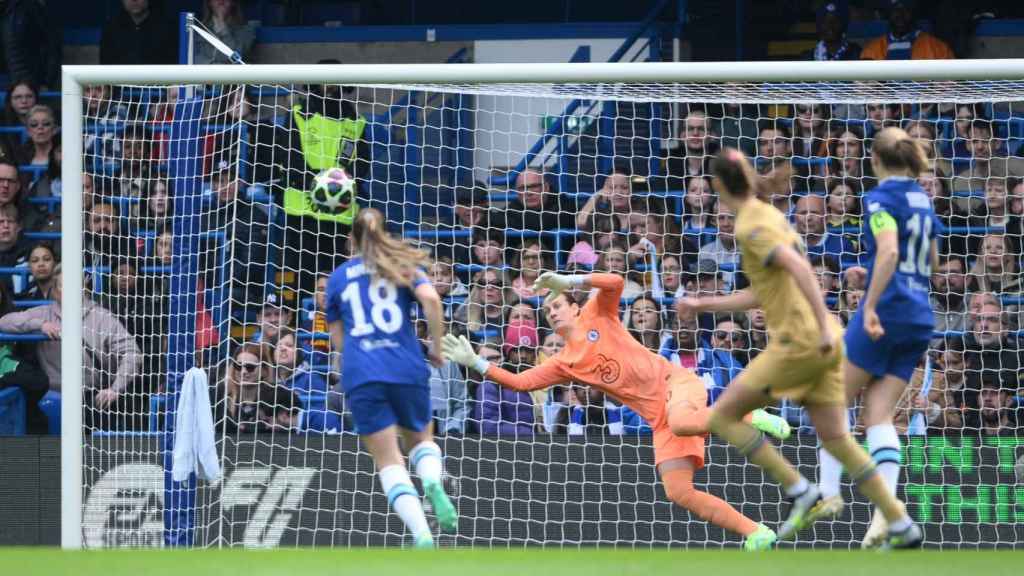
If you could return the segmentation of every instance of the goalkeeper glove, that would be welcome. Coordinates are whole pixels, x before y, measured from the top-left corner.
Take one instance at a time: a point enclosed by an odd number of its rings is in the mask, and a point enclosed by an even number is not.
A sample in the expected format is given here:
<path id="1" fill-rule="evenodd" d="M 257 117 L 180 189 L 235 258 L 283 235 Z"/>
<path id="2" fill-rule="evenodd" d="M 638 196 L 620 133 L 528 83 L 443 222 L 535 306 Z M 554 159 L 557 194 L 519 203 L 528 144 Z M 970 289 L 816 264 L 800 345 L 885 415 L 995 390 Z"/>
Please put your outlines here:
<path id="1" fill-rule="evenodd" d="M 586 275 L 564 275 L 553 272 L 545 272 L 539 276 L 533 285 L 533 293 L 538 293 L 546 289 L 550 291 L 545 299 L 545 304 L 556 298 L 568 289 L 579 286 L 589 277 Z"/>
<path id="2" fill-rule="evenodd" d="M 486 374 L 487 370 L 490 366 L 489 362 L 476 354 L 469 340 L 464 336 L 457 337 L 451 334 L 446 334 L 442 341 L 442 353 L 444 357 L 456 363 L 465 367 L 471 368 L 481 374 Z"/>

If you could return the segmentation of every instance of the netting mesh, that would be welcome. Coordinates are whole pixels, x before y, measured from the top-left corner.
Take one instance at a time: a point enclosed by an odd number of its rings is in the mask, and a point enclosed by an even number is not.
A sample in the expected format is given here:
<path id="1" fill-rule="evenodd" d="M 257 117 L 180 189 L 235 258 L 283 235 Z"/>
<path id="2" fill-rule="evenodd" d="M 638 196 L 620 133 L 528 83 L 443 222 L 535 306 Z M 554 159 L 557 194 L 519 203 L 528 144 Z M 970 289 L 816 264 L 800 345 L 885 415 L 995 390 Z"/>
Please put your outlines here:
<path id="1" fill-rule="evenodd" d="M 550 331 L 531 282 L 544 270 L 613 272 L 626 277 L 622 321 L 651 351 L 699 372 L 713 400 L 767 344 L 763 313 L 675 318 L 672 303 L 678 296 L 728 293 L 747 285 L 733 237 L 734 217 L 718 200 L 707 164 L 720 146 L 740 147 L 763 173 L 792 168 L 791 191 L 772 199 L 803 237 L 831 309 L 846 321 L 859 304 L 864 288 L 853 268 L 864 265 L 860 236 L 862 195 L 878 183 L 869 164 L 872 136 L 883 126 L 897 125 L 929 143 L 933 167 L 920 178 L 942 220 L 942 267 L 933 279 L 936 337 L 896 415 L 906 446 L 902 493 L 925 526 L 928 545 L 947 547 L 1019 546 L 1024 486 L 1013 471 L 1019 449 L 1019 321 L 1024 123 L 1018 82 L 992 82 L 339 86 L 109 86 L 85 88 L 84 179 L 86 239 L 85 542 L 87 546 L 400 545 L 406 536 L 375 481 L 373 464 L 356 440 L 337 378 L 340 358 L 330 347 L 324 310 L 324 277 L 347 259 L 349 222 L 357 206 L 381 208 L 392 230 L 433 253 L 432 281 L 443 297 L 450 331 L 469 336 L 482 356 L 517 371 L 554 356 L 564 343 Z M 739 540 L 668 503 L 654 469 L 648 424 L 612 397 L 570 384 L 531 394 L 507 391 L 453 364 L 431 376 L 435 428 L 446 457 L 447 481 L 462 515 L 459 533 L 440 540 L 445 546 L 734 546 Z M 183 372 L 195 365 L 207 375 L 221 480 L 165 485 Z M 697 486 L 724 498 L 750 517 L 774 525 L 785 511 L 776 486 L 713 438 Z M 798 546 L 857 547 L 871 517 L 866 502 L 844 483 L 847 513 L 801 536 Z M 801 407 L 783 403 L 773 408 L 800 432 L 783 451 L 814 479 L 816 438 Z M 342 169 L 356 184 L 349 190 L 330 169 Z M 343 184 L 316 195 L 323 181 Z"/>

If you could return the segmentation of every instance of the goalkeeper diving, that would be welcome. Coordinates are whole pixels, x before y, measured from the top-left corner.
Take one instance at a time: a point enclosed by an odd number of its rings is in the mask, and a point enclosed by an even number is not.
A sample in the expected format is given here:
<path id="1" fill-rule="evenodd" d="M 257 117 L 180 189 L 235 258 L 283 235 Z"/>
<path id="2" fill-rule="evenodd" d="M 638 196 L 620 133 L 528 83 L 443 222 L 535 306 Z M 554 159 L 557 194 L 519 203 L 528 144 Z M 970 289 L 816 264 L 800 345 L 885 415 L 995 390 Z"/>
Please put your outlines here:
<path id="1" fill-rule="evenodd" d="M 565 349 L 537 366 L 516 374 L 493 365 L 477 355 L 468 339 L 447 334 L 441 346 L 444 356 L 461 365 L 475 370 L 501 386 L 519 391 L 531 391 L 571 382 L 597 388 L 633 409 L 652 425 L 655 462 L 668 498 L 700 518 L 744 537 L 744 548 L 752 551 L 772 548 L 778 536 L 771 529 L 748 518 L 722 499 L 694 488 L 693 474 L 703 466 L 709 413 L 705 383 L 695 374 L 648 350 L 628 333 L 619 318 L 619 306 L 624 286 L 624 279 L 613 274 L 564 275 L 548 272 L 541 275 L 534 284 L 534 292 L 550 291 L 544 304 L 548 320 L 555 332 L 565 339 Z M 744 417 L 753 427 L 779 438 L 789 437 L 790 427 L 784 420 L 759 409 Z M 573 293 L 584 293 L 597 288 L 597 294 L 581 307 Z"/>

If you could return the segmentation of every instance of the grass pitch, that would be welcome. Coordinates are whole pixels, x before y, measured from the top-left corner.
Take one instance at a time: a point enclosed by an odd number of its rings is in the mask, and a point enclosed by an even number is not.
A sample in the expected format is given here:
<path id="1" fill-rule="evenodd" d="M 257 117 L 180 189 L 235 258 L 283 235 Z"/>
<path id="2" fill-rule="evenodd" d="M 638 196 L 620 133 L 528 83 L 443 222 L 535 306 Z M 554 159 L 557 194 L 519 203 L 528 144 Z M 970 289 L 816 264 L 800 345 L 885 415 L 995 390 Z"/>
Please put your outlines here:
<path id="1" fill-rule="evenodd" d="M 361 576 L 566 576 L 578 574 L 588 576 L 841 576 L 852 575 L 885 576 L 904 574 L 928 576 L 1007 576 L 1024 574 L 1024 552 L 952 552 L 920 551 L 884 554 L 872 552 L 838 551 L 778 551 L 755 554 L 734 551 L 596 550 L 441 550 L 430 552 L 372 549 L 365 550 L 315 549 L 172 551 L 101 551 L 67 552 L 50 548 L 0 549 L 0 574 L 15 576 L 43 575 L 52 576 L 194 576 L 239 574 L 246 576 L 334 576 L 351 574 Z"/>

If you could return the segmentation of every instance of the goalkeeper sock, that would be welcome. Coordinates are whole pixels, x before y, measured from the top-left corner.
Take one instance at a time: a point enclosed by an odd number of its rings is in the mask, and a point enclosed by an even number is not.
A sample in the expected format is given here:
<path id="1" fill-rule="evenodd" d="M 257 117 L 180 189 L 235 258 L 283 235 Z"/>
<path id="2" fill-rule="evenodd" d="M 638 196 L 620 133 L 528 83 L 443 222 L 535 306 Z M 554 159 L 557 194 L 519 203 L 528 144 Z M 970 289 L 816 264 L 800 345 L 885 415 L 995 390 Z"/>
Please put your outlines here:
<path id="1" fill-rule="evenodd" d="M 901 464 L 900 442 L 894 425 L 890 424 L 879 424 L 867 428 L 866 432 L 869 452 L 878 470 L 891 492 L 895 495 L 899 479 Z"/>
<path id="2" fill-rule="evenodd" d="M 755 522 L 743 515 L 728 503 L 713 495 L 696 490 L 693 484 L 694 470 L 683 468 L 668 471 L 662 475 L 662 481 L 668 498 L 678 505 L 704 520 L 727 530 L 746 536 L 757 530 L 758 526 Z"/>
<path id="3" fill-rule="evenodd" d="M 819 488 L 823 498 L 827 498 L 838 496 L 840 492 L 840 481 L 843 469 L 841 464 L 823 445 L 818 448 L 819 464 Z"/>
<path id="4" fill-rule="evenodd" d="M 883 514 L 890 525 L 902 523 L 907 517 L 905 505 L 888 488 L 885 482 L 876 469 L 873 461 L 855 441 L 849 434 L 839 438 L 823 442 L 824 447 L 840 461 L 848 472 L 853 483 L 857 485 L 859 490 L 875 504 Z"/>
<path id="5" fill-rule="evenodd" d="M 378 471 L 382 486 L 391 507 L 397 513 L 411 533 L 418 537 L 422 534 L 430 532 L 419 495 L 412 483 L 410 477 L 403 466 L 395 464 L 383 468 Z"/>
<path id="6" fill-rule="evenodd" d="M 428 440 L 418 444 L 409 452 L 409 458 L 415 472 L 424 483 L 440 483 L 442 474 L 442 455 L 440 447 L 433 441 Z"/>

